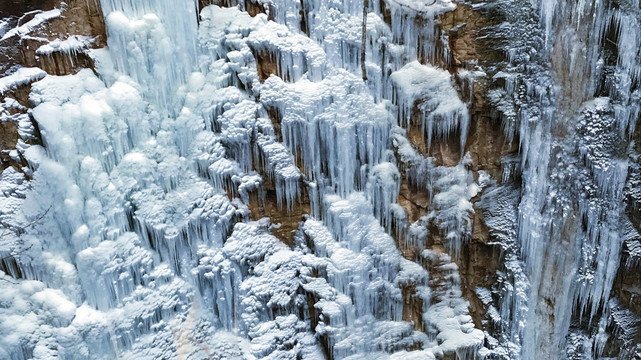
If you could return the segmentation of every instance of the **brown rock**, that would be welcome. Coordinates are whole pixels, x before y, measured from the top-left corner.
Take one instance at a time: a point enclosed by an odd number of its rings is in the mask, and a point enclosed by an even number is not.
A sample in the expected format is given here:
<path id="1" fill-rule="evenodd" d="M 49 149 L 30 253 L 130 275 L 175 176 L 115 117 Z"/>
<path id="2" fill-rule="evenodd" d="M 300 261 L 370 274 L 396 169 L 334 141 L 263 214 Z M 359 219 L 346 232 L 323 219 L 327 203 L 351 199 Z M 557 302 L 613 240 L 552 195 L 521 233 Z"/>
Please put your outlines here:
<path id="1" fill-rule="evenodd" d="M 73 74 L 83 68 L 93 67 L 93 63 L 85 53 L 67 54 L 55 52 L 49 56 L 40 56 L 36 55 L 37 48 L 47 43 L 37 39 L 40 38 L 49 41 L 57 39 L 65 39 L 72 35 L 81 35 L 90 37 L 94 39 L 93 46 L 97 48 L 106 46 L 106 36 L 104 20 L 97 1 L 73 0 L 67 1 L 65 6 L 61 0 L 40 2 L 28 1 L 20 5 L 16 2 L 9 1 L 9 5 L 3 5 L 10 15 L 21 16 L 26 9 L 50 10 L 56 8 L 63 9 L 62 16 L 44 23 L 32 32 L 30 39 L 21 39 L 17 37 L 10 38 L 0 45 L 3 49 L 0 53 L 0 61 L 3 65 L 0 69 L 2 73 L 16 65 L 27 67 L 40 67 L 50 74 L 57 75 Z"/>
<path id="2" fill-rule="evenodd" d="M 293 246 L 294 242 L 294 235 L 298 227 L 300 222 L 304 220 L 304 215 L 310 214 L 310 208 L 309 201 L 302 200 L 294 206 L 291 212 L 277 206 L 276 192 L 272 189 L 267 189 L 263 199 L 256 193 L 251 194 L 249 207 L 253 219 L 258 220 L 265 217 L 269 217 L 271 221 L 275 226 L 271 229 L 272 234 L 289 246 Z"/>

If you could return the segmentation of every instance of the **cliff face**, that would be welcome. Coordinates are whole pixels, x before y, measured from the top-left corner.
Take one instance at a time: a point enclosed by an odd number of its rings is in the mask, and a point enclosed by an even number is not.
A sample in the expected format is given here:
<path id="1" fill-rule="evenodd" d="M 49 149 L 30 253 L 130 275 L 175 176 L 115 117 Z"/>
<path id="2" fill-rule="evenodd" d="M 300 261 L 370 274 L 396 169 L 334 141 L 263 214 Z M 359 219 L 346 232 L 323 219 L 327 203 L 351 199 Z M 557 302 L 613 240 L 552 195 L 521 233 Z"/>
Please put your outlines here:
<path id="1" fill-rule="evenodd" d="M 313 1 L 264 0 L 52 1 L 6 1 L 0 4 L 0 171 L 0 227 L 0 358 L 253 359 L 257 358 L 352 359 L 371 357 L 386 359 L 561 359 L 641 358 L 641 132 L 636 125 L 641 112 L 641 8 L 638 0 L 569 2 L 505 0 L 457 3 L 449 0 Z"/>

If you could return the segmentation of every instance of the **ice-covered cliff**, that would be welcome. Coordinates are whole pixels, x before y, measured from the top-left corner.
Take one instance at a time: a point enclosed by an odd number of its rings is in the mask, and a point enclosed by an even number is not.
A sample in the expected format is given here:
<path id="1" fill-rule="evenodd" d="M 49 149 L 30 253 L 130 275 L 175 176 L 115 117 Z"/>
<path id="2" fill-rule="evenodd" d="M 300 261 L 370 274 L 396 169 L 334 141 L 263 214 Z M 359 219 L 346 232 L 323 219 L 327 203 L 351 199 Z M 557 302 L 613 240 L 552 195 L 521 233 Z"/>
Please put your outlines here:
<path id="1" fill-rule="evenodd" d="M 567 359 L 641 358 L 641 135 L 636 124 L 641 112 L 641 9 L 638 0 L 535 1 L 369 0 L 75 0 L 0 4 L 0 100 L 0 171 L 0 359 Z"/>

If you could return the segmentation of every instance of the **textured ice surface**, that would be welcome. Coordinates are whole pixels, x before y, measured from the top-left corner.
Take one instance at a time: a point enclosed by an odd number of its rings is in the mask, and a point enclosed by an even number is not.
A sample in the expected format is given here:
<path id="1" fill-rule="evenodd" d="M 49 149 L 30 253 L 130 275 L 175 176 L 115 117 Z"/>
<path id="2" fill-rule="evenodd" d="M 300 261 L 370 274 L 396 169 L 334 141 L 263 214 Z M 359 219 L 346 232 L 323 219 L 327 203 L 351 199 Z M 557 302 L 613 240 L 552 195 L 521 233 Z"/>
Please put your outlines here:
<path id="1" fill-rule="evenodd" d="M 452 256 L 425 251 L 417 259 L 400 251 L 391 230 L 405 212 L 397 202 L 403 172 L 413 185 L 429 192 L 431 204 L 424 221 L 397 227 L 397 233 L 416 231 L 425 245 L 428 225 L 444 239 L 447 250 L 456 256 L 471 231 L 472 199 L 479 191 L 466 156 L 456 167 L 435 166 L 435 159 L 419 155 L 395 123 L 409 125 L 411 108 L 417 106 L 425 119 L 426 137 L 436 139 L 458 132 L 465 144 L 468 112 L 446 71 L 414 61 L 444 46 L 433 30 L 435 16 L 455 8 L 453 2 L 387 2 L 394 18 L 390 27 L 378 14 L 381 4 L 373 4 L 368 21 L 366 60 L 369 81 L 362 80 L 359 64 L 361 4 L 357 2 L 310 2 L 306 9 L 297 1 L 262 2 L 270 13 L 251 16 L 238 8 L 205 7 L 199 19 L 195 0 L 128 1 L 102 0 L 109 48 L 90 51 L 97 73 L 87 69 L 70 76 L 19 76 L 17 80 L 34 82 L 29 98 L 35 107 L 15 119 L 24 140 L 37 133 L 33 118 L 43 144 L 21 142 L 18 150 L 27 162 L 30 181 L 12 167 L 1 174 L 0 220 L 8 233 L 0 238 L 2 313 L 0 357 L 59 359 L 294 359 L 351 358 L 432 359 L 445 355 L 469 359 L 483 352 L 484 334 L 473 325 Z M 265 193 L 268 186 L 275 192 L 276 208 L 301 223 L 291 243 L 277 238 L 270 218 L 251 218 L 258 203 L 271 201 Z M 86 39 L 72 37 L 40 47 L 40 53 L 78 50 Z M 311 215 L 289 214 L 308 199 Z M 432 263 L 435 273 L 428 273 L 424 263 Z"/>
<path id="2" fill-rule="evenodd" d="M 343 70 L 334 69 L 321 82 L 314 82 L 304 79 L 293 84 L 288 84 L 276 77 L 267 78 L 261 92 L 261 99 L 265 106 L 275 108 L 280 116 L 284 143 L 296 156 L 300 155 L 306 168 L 312 179 L 318 181 L 327 178 L 332 186 L 341 194 L 346 194 L 364 181 L 359 175 L 361 167 L 380 162 L 386 144 L 389 125 L 389 115 L 381 104 L 375 104 L 360 79 Z"/>
<path id="3" fill-rule="evenodd" d="M 522 338 L 511 337 L 523 345 L 520 355 L 523 359 L 554 358 L 578 354 L 580 348 L 595 349 L 585 353 L 587 358 L 598 358 L 603 349 L 592 345 L 591 335 L 603 331 L 606 305 L 619 262 L 621 245 L 626 222 L 622 195 L 628 168 L 625 148 L 629 145 L 630 126 L 638 114 L 637 102 L 633 101 L 638 87 L 638 47 L 631 48 L 638 40 L 638 1 L 609 4 L 601 2 L 572 3 L 550 0 L 532 2 L 532 8 L 510 1 L 498 2 L 498 8 L 503 6 L 507 21 L 493 27 L 486 33 L 508 53 L 508 62 L 499 65 L 492 75 L 498 88 L 490 91 L 489 98 L 499 111 L 507 138 L 520 141 L 520 165 L 512 167 L 503 181 L 520 180 L 522 187 L 518 215 L 516 260 L 523 259 L 526 264 L 505 261 L 515 270 L 523 268 L 530 284 L 525 296 L 529 310 L 524 322 Z M 591 34 L 601 34 L 614 29 L 627 32 L 612 39 Z M 505 286 L 506 299 L 514 299 L 517 287 Z M 612 58 L 607 59 L 612 42 L 616 44 Z M 520 178 L 515 178 L 513 169 L 520 172 Z M 516 312 L 511 312 L 517 319 L 524 319 Z M 567 61 L 558 61 L 560 53 Z"/>

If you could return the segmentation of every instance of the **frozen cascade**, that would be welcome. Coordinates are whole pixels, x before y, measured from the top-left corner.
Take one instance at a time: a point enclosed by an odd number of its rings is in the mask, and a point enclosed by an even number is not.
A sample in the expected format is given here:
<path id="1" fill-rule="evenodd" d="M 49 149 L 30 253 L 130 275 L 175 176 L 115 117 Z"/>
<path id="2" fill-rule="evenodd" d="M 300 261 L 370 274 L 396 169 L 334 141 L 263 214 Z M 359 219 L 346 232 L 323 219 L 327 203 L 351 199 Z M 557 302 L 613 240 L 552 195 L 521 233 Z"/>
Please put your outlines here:
<path id="1" fill-rule="evenodd" d="M 157 1 L 149 0 L 138 1 L 126 0 L 99 0 L 106 22 L 110 52 L 116 71 L 129 76 L 145 89 L 144 94 L 161 106 L 176 111 L 170 102 L 174 92 L 187 78 L 194 68 L 198 58 L 197 39 L 197 17 L 198 3 L 193 0 L 174 1 L 170 0 Z"/>
<path id="2" fill-rule="evenodd" d="M 393 163 L 387 162 L 383 162 L 373 167 L 367 184 L 368 196 L 374 208 L 375 217 L 381 220 L 382 225 L 387 228 L 392 227 L 393 206 L 397 201 L 401 179 L 400 174 L 397 168 Z"/>
<path id="3" fill-rule="evenodd" d="M 634 195 L 639 154 L 631 140 L 641 111 L 641 29 L 639 0 L 585 1 L 580 2 L 499 0 L 471 4 L 440 0 L 347 1 L 277 0 L 220 1 L 202 8 L 204 0 L 99 0 L 106 24 L 108 48 L 90 50 L 93 39 L 79 36 L 45 42 L 36 54 L 88 52 L 96 68 L 56 77 L 36 68 L 21 68 L 0 80 L 0 96 L 29 85 L 30 110 L 7 97 L 0 107 L 0 121 L 13 124 L 21 137 L 8 156 L 20 165 L 0 172 L 0 358 L 19 359 L 363 359 L 470 359 L 599 358 L 609 337 L 636 336 L 638 319 L 612 295 L 623 252 L 629 268 L 639 263 L 638 232 L 622 204 Z M 475 62 L 453 71 L 449 37 L 461 28 L 442 29 L 442 16 L 461 7 L 502 11 L 505 21 L 486 31 L 506 45 L 507 63 L 488 70 L 488 99 L 498 114 L 507 141 L 519 149 L 501 158 L 498 179 L 478 165 L 478 133 L 473 82 L 485 74 Z M 484 245 L 501 254 L 494 285 L 469 288 L 468 250 L 481 217 L 491 238 Z M 64 15 L 64 8 L 35 13 L 32 20 L 4 33 L 2 41 L 26 36 L 43 23 Z M 451 159 L 437 146 L 456 143 Z M 628 341 L 621 356 L 633 356 Z"/>
<path id="4" fill-rule="evenodd" d="M 447 57 L 447 53 L 443 54 L 438 54 L 438 50 L 447 51 L 447 45 L 442 44 L 443 40 L 435 30 L 434 21 L 437 16 L 446 12 L 454 10 L 457 5 L 450 0 L 438 0 L 430 2 L 420 2 L 409 0 L 390 0 L 385 2 L 391 13 L 392 21 L 392 33 L 394 38 L 394 42 L 406 45 L 411 51 L 406 55 L 409 60 L 420 59 L 426 59 L 430 62 L 434 62 L 439 55 Z"/>
<path id="5" fill-rule="evenodd" d="M 528 297 L 530 284 L 523 268 L 517 236 L 516 220 L 518 216 L 518 205 L 520 198 L 519 189 L 511 184 L 499 185 L 491 181 L 487 185 L 479 204 L 483 210 L 484 217 L 491 234 L 501 241 L 501 249 L 504 254 L 503 268 L 498 280 L 491 289 L 478 288 L 474 291 L 483 295 L 481 297 L 489 308 L 488 315 L 492 325 L 502 330 L 492 336 L 488 336 L 488 341 L 496 343 L 495 352 L 502 354 L 509 358 L 520 358 L 520 347 L 527 324 L 524 320 L 528 310 Z M 492 295 L 503 297 L 498 303 L 491 303 Z"/>
<path id="6" fill-rule="evenodd" d="M 34 221 L 27 231 L 2 238 L 0 253 L 11 259 L 3 263 L 2 284 L 9 287 L 2 311 L 9 321 L 24 316 L 26 324 L 1 340 L 0 356 L 14 359 L 204 358 L 361 358 L 369 353 L 382 358 L 474 357 L 482 349 L 483 333 L 474 327 L 460 289 L 435 300 L 431 297 L 429 272 L 418 263 L 405 258 L 387 231 L 402 209 L 397 202 L 401 178 L 389 140 L 393 122 L 386 76 L 363 83 L 349 51 L 339 53 L 325 45 L 351 42 L 349 25 L 331 41 L 323 16 L 308 20 L 310 38 L 290 26 L 300 15 L 296 4 L 273 2 L 268 5 L 281 25 L 261 13 L 252 17 L 236 8 L 204 7 L 199 20 L 195 1 L 101 1 L 110 47 L 90 51 L 98 75 L 85 69 L 74 75 L 54 76 L 24 71 L 7 80 L 7 90 L 33 81 L 30 98 L 43 145 L 20 143 L 21 154 L 28 162 L 32 181 L 9 169 L 2 173 L 4 217 L 13 230 Z M 277 208 L 291 213 L 307 197 L 317 205 L 305 218 L 289 246 L 271 233 L 279 227 L 267 218 L 251 220 L 255 200 L 266 202 L 273 187 Z M 454 103 L 454 110 L 436 108 L 434 118 L 456 118 L 434 129 L 435 136 L 447 136 L 460 126 L 464 146 L 467 111 L 443 70 L 433 69 L 443 81 L 437 88 L 424 89 L 422 95 Z M 396 29 L 385 50 L 368 49 L 368 61 L 384 65 L 386 55 L 395 71 L 406 61 L 397 55 L 414 47 L 430 52 L 433 37 Z M 444 0 L 436 5 L 395 11 L 403 19 L 415 9 L 426 20 L 455 7 Z M 86 51 L 82 37 L 42 46 L 39 51 Z M 367 18 L 377 25 L 367 33 L 372 42 L 380 44 L 391 30 L 372 13 Z M 347 1 L 324 10 L 349 18 L 363 10 Z M 463 187 L 444 197 L 455 203 L 457 196 L 469 201 L 467 171 L 461 164 Z M 434 198 L 446 191 L 447 169 L 434 173 Z M 448 233 L 469 232 L 465 226 L 444 218 L 435 221 Z M 453 203 L 436 201 L 457 214 L 470 214 Z M 35 130 L 16 117 L 25 139 Z M 458 287 L 456 267 L 450 263 L 447 277 Z M 257 69 L 258 63 L 274 62 L 275 70 Z M 405 303 L 404 297 L 411 298 L 416 310 Z M 310 4 L 310 11 L 327 5 Z M 411 101 L 397 95 L 398 102 Z"/>
<path id="7" fill-rule="evenodd" d="M 320 82 L 305 80 L 289 85 L 276 77 L 270 77 L 265 83 L 260 97 L 266 106 L 275 108 L 282 117 L 280 120 L 284 143 L 294 152 L 295 156 L 301 156 L 307 171 L 315 181 L 322 181 L 326 176 L 339 193 L 344 195 L 355 189 L 363 187 L 366 180 L 360 177 L 361 166 L 379 163 L 386 144 L 389 128 L 389 115 L 383 106 L 375 104 L 369 95 L 360 79 L 342 70 L 335 70 Z"/>

